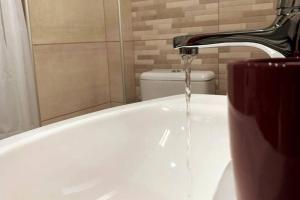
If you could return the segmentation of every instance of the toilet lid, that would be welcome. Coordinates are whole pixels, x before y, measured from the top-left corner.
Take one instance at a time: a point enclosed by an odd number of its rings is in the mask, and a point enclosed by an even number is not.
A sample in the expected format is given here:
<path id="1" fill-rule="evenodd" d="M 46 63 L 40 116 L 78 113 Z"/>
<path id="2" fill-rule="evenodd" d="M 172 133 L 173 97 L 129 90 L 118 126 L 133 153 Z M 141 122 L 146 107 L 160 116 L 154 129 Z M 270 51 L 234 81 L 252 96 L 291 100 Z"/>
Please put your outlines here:
<path id="1" fill-rule="evenodd" d="M 142 73 L 141 78 L 141 80 L 145 80 L 162 81 L 184 81 L 185 79 L 185 74 L 184 70 L 170 69 L 160 69 L 158 70 L 154 70 L 147 72 Z M 192 81 L 199 81 L 197 82 L 205 81 L 209 81 L 215 79 L 216 76 L 214 72 L 210 71 L 199 71 L 193 70 L 191 76 Z"/>

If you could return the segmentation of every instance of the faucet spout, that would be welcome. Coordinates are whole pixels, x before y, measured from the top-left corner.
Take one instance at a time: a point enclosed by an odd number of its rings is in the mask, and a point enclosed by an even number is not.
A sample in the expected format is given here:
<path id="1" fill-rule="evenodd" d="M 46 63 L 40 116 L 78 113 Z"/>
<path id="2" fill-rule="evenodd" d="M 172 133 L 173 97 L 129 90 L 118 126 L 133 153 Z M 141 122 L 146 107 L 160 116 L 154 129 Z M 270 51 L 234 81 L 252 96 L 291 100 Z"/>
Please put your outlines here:
<path id="1" fill-rule="evenodd" d="M 194 48 L 204 48 L 228 46 L 249 46 L 258 48 L 266 52 L 269 56 L 274 58 L 283 57 L 291 57 L 296 55 L 299 53 L 300 37 L 300 3 L 295 6 L 295 4 L 290 4 L 288 0 L 283 0 L 279 2 L 278 13 L 276 18 L 272 25 L 264 29 L 257 30 L 251 31 L 231 32 L 227 32 L 212 34 L 207 34 L 180 36 L 174 38 L 173 42 L 174 48 L 181 49 Z M 285 7 L 288 5 L 292 5 L 295 7 Z M 298 0 L 292 2 L 300 2 Z M 183 51 L 180 49 L 180 53 Z"/>

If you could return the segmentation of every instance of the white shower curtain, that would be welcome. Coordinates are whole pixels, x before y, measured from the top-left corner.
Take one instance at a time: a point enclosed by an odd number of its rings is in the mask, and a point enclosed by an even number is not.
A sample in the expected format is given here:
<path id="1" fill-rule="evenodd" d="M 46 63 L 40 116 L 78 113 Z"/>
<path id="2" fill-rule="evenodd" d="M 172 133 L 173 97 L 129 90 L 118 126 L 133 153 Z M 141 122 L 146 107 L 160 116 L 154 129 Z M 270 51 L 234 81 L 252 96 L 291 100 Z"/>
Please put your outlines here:
<path id="1" fill-rule="evenodd" d="M 35 128 L 39 126 L 39 118 L 35 86 L 34 71 L 28 34 L 21 0 L 0 0 L 0 139 L 28 130 Z"/>

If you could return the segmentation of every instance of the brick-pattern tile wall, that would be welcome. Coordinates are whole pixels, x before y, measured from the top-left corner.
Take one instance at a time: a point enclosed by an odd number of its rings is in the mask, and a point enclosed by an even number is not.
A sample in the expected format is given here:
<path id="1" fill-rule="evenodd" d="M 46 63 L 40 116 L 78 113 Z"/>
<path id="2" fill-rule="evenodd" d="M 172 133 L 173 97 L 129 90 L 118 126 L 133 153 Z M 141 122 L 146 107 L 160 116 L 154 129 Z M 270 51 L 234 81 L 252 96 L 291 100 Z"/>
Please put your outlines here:
<path id="1" fill-rule="evenodd" d="M 246 30 L 257 29 L 269 26 L 273 21 L 275 17 L 277 0 L 219 0 L 219 31 L 222 32 L 227 31 Z M 219 79 L 218 94 L 226 94 L 227 90 L 227 63 L 237 60 L 253 58 L 263 58 L 268 57 L 265 53 L 260 50 L 254 48 L 246 47 L 229 47 L 225 48 L 219 48 Z"/>
<path id="2" fill-rule="evenodd" d="M 218 31 L 218 0 L 132 0 L 133 29 L 135 40 L 169 39 L 175 36 L 190 33 L 195 33 L 214 32 Z"/>
<path id="3" fill-rule="evenodd" d="M 275 10 L 276 0 L 132 0 L 132 15 L 135 53 L 135 65 L 137 81 L 137 87 L 139 84 L 139 76 L 142 72 L 150 70 L 154 68 L 182 68 L 180 56 L 177 51 L 172 48 L 172 39 L 174 36 L 199 33 L 210 33 L 228 31 L 253 29 L 265 27 L 273 21 Z M 229 47 L 227 48 L 215 48 L 202 50 L 197 58 L 193 63 L 193 69 L 214 71 L 217 75 L 217 88 L 219 94 L 225 94 L 227 78 L 226 69 L 226 63 L 239 59 L 267 57 L 264 53 L 253 48 Z M 137 88 L 138 93 L 140 88 Z"/>

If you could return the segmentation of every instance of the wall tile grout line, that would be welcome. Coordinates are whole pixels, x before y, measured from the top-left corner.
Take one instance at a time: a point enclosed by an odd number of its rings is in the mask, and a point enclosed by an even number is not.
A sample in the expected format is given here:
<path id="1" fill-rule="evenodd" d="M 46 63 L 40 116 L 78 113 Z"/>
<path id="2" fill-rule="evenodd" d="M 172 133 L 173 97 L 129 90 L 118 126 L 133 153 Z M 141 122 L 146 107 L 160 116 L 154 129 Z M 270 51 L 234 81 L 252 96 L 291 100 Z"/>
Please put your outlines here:
<path id="1" fill-rule="evenodd" d="M 108 54 L 108 42 L 105 41 L 106 54 L 106 58 L 108 71 L 108 78 L 109 76 L 108 80 L 109 94 L 109 101 L 111 105 L 112 100 L 111 85 L 110 74 L 111 72 L 109 59 Z M 107 23 L 105 23 L 106 21 L 105 3 L 105 0 L 102 1 L 102 2 L 104 10 L 104 14 L 103 12 L 104 18 L 104 25 L 105 31 L 104 29 L 105 35 L 106 40 L 107 38 Z"/>

